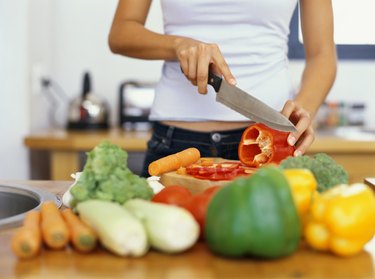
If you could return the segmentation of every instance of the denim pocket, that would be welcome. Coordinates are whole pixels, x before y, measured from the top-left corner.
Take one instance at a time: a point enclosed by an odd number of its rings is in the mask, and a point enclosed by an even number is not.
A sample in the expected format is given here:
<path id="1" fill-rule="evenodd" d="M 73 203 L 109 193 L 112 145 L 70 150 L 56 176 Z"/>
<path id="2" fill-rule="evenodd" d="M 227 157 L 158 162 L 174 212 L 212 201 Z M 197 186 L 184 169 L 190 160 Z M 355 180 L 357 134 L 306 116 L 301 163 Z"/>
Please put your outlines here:
<path id="1" fill-rule="evenodd" d="M 170 147 L 167 143 L 167 139 L 154 135 L 153 135 L 147 144 L 148 148 L 148 153 L 158 156 L 163 156 L 166 154 L 170 153 Z"/>

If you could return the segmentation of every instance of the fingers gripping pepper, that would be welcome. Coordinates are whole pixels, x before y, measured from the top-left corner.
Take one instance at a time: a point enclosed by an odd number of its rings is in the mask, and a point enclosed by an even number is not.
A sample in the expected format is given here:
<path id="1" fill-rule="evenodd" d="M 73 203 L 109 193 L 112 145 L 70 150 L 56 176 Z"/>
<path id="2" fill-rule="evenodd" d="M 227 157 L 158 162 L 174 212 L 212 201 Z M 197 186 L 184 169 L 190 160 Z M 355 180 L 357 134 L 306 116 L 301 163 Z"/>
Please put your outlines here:
<path id="1" fill-rule="evenodd" d="M 357 183 L 350 186 L 342 184 L 334 187 L 318 196 L 315 200 L 311 208 L 309 220 L 305 228 L 304 234 L 307 244 L 315 249 L 323 251 L 329 251 L 341 256 L 349 256 L 359 253 L 367 242 L 375 235 L 375 195 L 370 187 L 361 183 Z"/>
<path id="2" fill-rule="evenodd" d="M 272 163 L 277 163 L 289 156 L 292 156 L 295 150 L 295 146 L 290 146 L 287 142 L 287 138 L 290 133 L 275 130 L 261 123 L 256 123 L 245 130 L 242 136 L 239 146 L 238 153 L 240 161 L 244 164 L 251 167 L 259 167 L 265 164 Z"/>

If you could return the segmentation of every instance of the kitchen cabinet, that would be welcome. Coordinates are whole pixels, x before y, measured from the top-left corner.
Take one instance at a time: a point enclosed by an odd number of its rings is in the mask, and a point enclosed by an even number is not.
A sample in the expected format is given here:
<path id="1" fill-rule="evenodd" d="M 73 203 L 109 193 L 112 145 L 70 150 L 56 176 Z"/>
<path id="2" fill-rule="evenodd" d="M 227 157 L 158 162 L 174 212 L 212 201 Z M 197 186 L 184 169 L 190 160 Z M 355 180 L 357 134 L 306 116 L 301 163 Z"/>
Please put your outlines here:
<path id="1" fill-rule="evenodd" d="M 151 134 L 147 131 L 127 131 L 117 128 L 113 128 L 107 131 L 77 131 L 53 130 L 27 135 L 24 139 L 25 145 L 31 150 L 44 150 L 49 152 L 51 164 L 50 179 L 55 180 L 71 180 L 70 174 L 79 171 L 81 166 L 80 161 L 80 153 L 89 151 L 103 140 L 107 140 L 122 147 L 129 152 L 144 152 Z M 324 152 L 330 155 L 348 171 L 350 176 L 350 182 L 362 182 L 364 177 L 371 177 L 375 176 L 375 140 L 365 140 L 353 139 L 332 135 L 318 135 L 316 139 L 306 154 L 310 155 L 320 152 Z"/>
<path id="2" fill-rule="evenodd" d="M 233 259 L 216 256 L 211 253 L 204 242 L 199 243 L 189 250 L 180 254 L 169 255 L 152 250 L 143 257 L 139 258 L 122 257 L 116 256 L 100 248 L 89 254 L 78 253 L 69 248 L 58 251 L 54 251 L 44 248 L 39 256 L 29 260 L 18 260 L 11 251 L 9 243 L 15 229 L 0 230 L 0 278 L 61 278 L 89 278 L 93 277 L 106 278 L 150 278 L 154 279 L 183 278 L 267 278 L 375 278 L 374 264 L 375 260 L 375 239 L 371 240 L 360 254 L 352 257 L 344 258 L 338 257 L 328 253 L 321 253 L 310 250 L 304 244 L 291 256 L 273 260 L 264 260 L 251 258 Z M 60 196 L 64 193 L 70 184 L 69 182 L 55 181 L 24 181 L 22 182 L 10 182 L 16 185 L 20 183 L 44 189 L 56 193 Z M 9 180 L 6 184 L 10 184 Z"/>

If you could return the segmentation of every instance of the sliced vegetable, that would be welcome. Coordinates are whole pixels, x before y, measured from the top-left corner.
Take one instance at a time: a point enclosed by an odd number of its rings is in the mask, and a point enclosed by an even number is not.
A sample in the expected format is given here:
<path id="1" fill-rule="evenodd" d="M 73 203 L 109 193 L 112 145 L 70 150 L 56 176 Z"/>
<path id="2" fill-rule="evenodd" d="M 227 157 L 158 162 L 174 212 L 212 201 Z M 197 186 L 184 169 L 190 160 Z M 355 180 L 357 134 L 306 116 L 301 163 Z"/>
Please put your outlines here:
<path id="1" fill-rule="evenodd" d="M 40 227 L 40 211 L 29 211 L 25 216 L 22 226 L 16 231 L 11 240 L 11 248 L 15 255 L 22 259 L 31 258 L 37 255 L 40 251 L 42 245 L 42 241 Z"/>
<path id="2" fill-rule="evenodd" d="M 151 176 L 157 176 L 164 173 L 171 171 L 177 170 L 178 168 L 187 166 L 196 162 L 200 157 L 200 151 L 196 148 L 189 148 L 180 152 L 164 157 L 153 162 L 148 166 L 148 171 Z"/>
<path id="3" fill-rule="evenodd" d="M 44 242 L 49 248 L 54 249 L 60 249 L 65 248 L 69 241 L 69 231 L 67 226 L 58 208 L 54 202 L 50 201 L 47 201 L 41 204 L 41 227 L 42 235 Z"/>
<path id="4" fill-rule="evenodd" d="M 96 231 L 103 246 L 114 253 L 121 256 L 134 256 L 136 257 L 145 255 L 147 252 L 149 247 L 146 232 L 141 222 L 132 214 L 122 206 L 113 202 L 98 200 L 88 200 L 77 204 L 77 210 L 82 220 Z"/>
<path id="5" fill-rule="evenodd" d="M 201 161 L 186 167 L 186 174 L 190 175 L 198 179 L 202 179 L 214 181 L 227 180 L 232 180 L 240 176 L 247 176 L 253 173 L 255 169 L 246 166 L 239 162 L 232 161 L 228 161 L 217 163 L 213 163 L 209 164 L 205 161 Z"/>
<path id="6" fill-rule="evenodd" d="M 322 251 L 330 251 L 339 256 L 351 256 L 360 252 L 368 241 L 373 238 L 375 231 L 375 197 L 374 193 L 370 187 L 361 183 L 357 183 L 350 186 L 346 184 L 338 185 L 322 193 L 315 199 L 310 212 L 310 217 L 305 229 L 304 234 L 307 244 L 314 249 Z"/>
<path id="7" fill-rule="evenodd" d="M 70 240 L 74 248 L 78 251 L 83 252 L 87 252 L 92 251 L 96 247 L 97 241 L 97 236 L 94 230 L 81 221 L 79 217 L 75 214 L 74 214 L 72 210 L 67 208 L 62 211 L 62 214 L 65 220 L 70 232 Z"/>
<path id="8" fill-rule="evenodd" d="M 206 216 L 205 231 L 205 239 L 210 249 L 216 253 L 226 256 L 237 257 L 248 255 L 267 258 L 275 258 L 289 255 L 297 249 L 301 238 L 301 230 L 299 218 L 288 183 L 284 175 L 278 168 L 268 166 L 261 168 L 249 177 L 236 179 L 225 186 L 216 193 L 209 204 Z"/>
<path id="9" fill-rule="evenodd" d="M 195 244 L 199 236 L 199 226 L 190 212 L 183 208 L 175 206 L 138 199 L 128 200 L 124 205 L 124 207 L 140 219 L 143 223 L 147 232 L 148 238 L 152 247 L 163 252 L 172 253 L 177 253 L 187 250 Z"/>
<path id="10" fill-rule="evenodd" d="M 293 155 L 296 147 L 288 145 L 287 138 L 290 133 L 275 130 L 261 123 L 256 123 L 256 124 L 249 126 L 243 133 L 238 150 L 239 159 L 244 164 L 251 167 L 259 167 L 266 164 L 273 163 L 277 163 L 286 158 Z"/>

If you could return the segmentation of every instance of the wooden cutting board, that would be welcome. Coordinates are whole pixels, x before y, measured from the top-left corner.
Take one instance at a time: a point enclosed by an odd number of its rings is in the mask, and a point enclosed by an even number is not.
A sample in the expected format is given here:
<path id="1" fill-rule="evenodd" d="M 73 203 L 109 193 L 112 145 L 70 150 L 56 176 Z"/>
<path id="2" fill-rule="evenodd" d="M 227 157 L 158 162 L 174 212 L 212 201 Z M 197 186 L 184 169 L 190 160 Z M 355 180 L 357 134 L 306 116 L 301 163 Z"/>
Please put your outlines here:
<path id="1" fill-rule="evenodd" d="M 369 185 L 375 192 L 375 178 L 365 178 L 364 180 L 365 184 Z"/>
<path id="2" fill-rule="evenodd" d="M 176 185 L 183 186 L 187 188 L 194 194 L 201 192 L 208 188 L 212 186 L 218 185 L 222 186 L 231 181 L 214 181 L 199 179 L 193 177 L 189 175 L 184 175 L 178 174 L 175 172 L 170 172 L 162 175 L 161 175 L 160 179 L 160 183 L 167 187 L 167 186 Z"/>
<path id="3" fill-rule="evenodd" d="M 210 187 L 218 185 L 221 186 L 231 182 L 227 180 L 225 181 L 213 181 L 194 178 L 193 176 L 187 175 L 177 174 L 175 170 L 161 175 L 160 179 L 160 183 L 167 187 L 167 186 L 176 185 L 183 186 L 189 189 L 193 194 L 201 192 Z M 216 164 L 223 161 L 232 161 L 234 160 L 229 160 L 221 158 L 212 158 Z"/>

